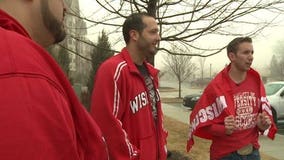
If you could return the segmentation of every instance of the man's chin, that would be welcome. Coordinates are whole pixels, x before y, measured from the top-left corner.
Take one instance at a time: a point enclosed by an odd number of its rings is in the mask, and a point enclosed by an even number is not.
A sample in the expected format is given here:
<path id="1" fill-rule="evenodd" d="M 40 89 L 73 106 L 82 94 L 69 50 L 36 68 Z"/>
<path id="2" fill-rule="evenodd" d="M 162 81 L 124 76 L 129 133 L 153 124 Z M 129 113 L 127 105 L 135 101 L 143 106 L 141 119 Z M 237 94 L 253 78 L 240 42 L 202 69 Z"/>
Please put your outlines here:
<path id="1" fill-rule="evenodd" d="M 55 35 L 55 37 L 54 35 L 55 39 L 54 43 L 58 43 L 62 41 L 66 38 L 66 33 L 67 32 L 64 31 L 60 32 L 60 33 Z"/>
<path id="2" fill-rule="evenodd" d="M 156 55 L 158 51 L 156 48 L 150 51 L 150 55 Z"/>

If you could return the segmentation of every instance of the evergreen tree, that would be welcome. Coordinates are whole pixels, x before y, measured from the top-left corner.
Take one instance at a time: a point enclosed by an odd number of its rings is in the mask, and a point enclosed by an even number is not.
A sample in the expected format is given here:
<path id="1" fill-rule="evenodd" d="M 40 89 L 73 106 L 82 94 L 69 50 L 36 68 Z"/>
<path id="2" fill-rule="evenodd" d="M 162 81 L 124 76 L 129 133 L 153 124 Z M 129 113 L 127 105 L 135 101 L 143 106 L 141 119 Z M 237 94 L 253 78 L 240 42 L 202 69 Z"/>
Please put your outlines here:
<path id="1" fill-rule="evenodd" d="M 60 49 L 56 50 L 52 47 L 47 49 L 48 52 L 50 53 L 60 66 L 70 81 L 70 61 L 71 61 L 67 50 L 59 46 L 59 48 Z"/>
<path id="2" fill-rule="evenodd" d="M 59 51 L 57 58 L 57 60 L 59 64 L 69 79 L 71 78 L 69 78 L 70 66 L 69 68 L 70 64 L 70 58 L 68 53 L 66 49 L 62 48 L 60 48 Z"/>
<path id="3" fill-rule="evenodd" d="M 279 74 L 279 70 L 280 72 L 279 68 L 280 69 L 278 65 L 278 61 L 276 56 L 274 55 L 273 54 L 270 64 L 270 76 L 274 78 L 276 78 Z"/>
<path id="4" fill-rule="evenodd" d="M 284 48 L 283 44 L 284 40 L 280 40 L 274 45 L 273 49 L 274 53 L 271 60 L 270 65 L 270 75 L 273 80 L 284 80 Z"/>
<path id="5" fill-rule="evenodd" d="M 105 31 L 102 31 L 98 38 L 97 44 L 94 46 L 96 46 L 93 51 L 93 53 L 91 53 L 92 67 L 89 79 L 88 80 L 88 84 L 89 98 L 91 94 L 93 89 L 94 78 L 98 68 L 105 60 L 114 55 L 114 53 L 115 52 L 111 51 L 111 46 Z M 90 105 L 87 102 L 86 107 Z"/>

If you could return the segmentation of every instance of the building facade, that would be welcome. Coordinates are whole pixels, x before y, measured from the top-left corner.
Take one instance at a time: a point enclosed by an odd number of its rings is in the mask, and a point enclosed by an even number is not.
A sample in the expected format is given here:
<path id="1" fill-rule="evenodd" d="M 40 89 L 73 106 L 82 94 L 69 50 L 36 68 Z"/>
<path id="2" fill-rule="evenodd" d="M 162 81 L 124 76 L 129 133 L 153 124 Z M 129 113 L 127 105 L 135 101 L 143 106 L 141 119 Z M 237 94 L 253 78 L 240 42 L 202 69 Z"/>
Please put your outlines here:
<path id="1" fill-rule="evenodd" d="M 82 89 L 85 90 L 86 86 L 89 76 L 91 68 L 91 53 L 93 50 L 93 42 L 92 42 L 86 38 L 87 34 L 87 28 L 86 23 L 80 16 L 80 8 L 78 0 L 66 0 L 68 8 L 68 13 L 65 18 L 65 26 L 67 34 L 65 40 L 58 44 L 48 49 L 56 57 L 60 48 L 65 48 L 69 57 L 70 61 L 69 68 L 69 73 L 66 73 L 74 88 L 80 99 Z"/>

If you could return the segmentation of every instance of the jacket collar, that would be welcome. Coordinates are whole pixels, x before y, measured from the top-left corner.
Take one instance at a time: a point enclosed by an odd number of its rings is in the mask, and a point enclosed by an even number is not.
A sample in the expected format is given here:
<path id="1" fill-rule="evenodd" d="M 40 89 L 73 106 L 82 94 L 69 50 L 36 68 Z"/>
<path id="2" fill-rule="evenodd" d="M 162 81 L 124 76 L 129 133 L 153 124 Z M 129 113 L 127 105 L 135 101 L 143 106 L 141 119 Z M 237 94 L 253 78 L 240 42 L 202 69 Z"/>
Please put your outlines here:
<path id="1" fill-rule="evenodd" d="M 129 68 L 130 72 L 140 74 L 140 73 L 137 68 L 133 61 L 132 60 L 130 56 L 129 51 L 125 48 L 123 48 L 121 52 L 123 58 L 126 62 Z M 150 64 L 145 60 L 143 63 L 146 67 L 148 70 L 150 75 L 154 77 L 157 76 L 157 75 L 159 71 Z"/>
<path id="2" fill-rule="evenodd" d="M 222 72 L 221 72 L 224 77 L 228 80 L 230 79 L 229 74 L 229 73 L 231 66 L 231 62 L 229 65 L 222 70 Z M 250 74 L 258 78 L 258 79 L 262 79 L 261 78 L 258 72 L 252 68 L 250 68 L 247 72 L 247 74 Z"/>
<path id="3" fill-rule="evenodd" d="M 30 35 L 28 33 L 18 21 L 8 14 L 2 10 L 0 8 L 0 27 L 4 28 L 4 29 L 16 32 L 22 35 L 31 39 Z"/>

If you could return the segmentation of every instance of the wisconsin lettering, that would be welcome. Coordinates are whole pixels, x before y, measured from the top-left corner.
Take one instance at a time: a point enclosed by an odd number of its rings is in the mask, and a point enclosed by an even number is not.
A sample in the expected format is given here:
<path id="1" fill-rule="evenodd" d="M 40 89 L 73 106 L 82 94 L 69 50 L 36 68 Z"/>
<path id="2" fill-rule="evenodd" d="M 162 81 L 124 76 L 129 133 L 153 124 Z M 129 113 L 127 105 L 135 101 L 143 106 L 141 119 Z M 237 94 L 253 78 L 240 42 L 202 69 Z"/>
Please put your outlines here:
<path id="1" fill-rule="evenodd" d="M 134 114 L 139 111 L 139 109 L 143 108 L 143 107 L 147 106 L 148 102 L 149 103 L 147 98 L 147 94 L 146 91 L 139 93 L 138 95 L 133 98 L 135 99 L 130 101 L 130 106 L 133 114 Z"/>

